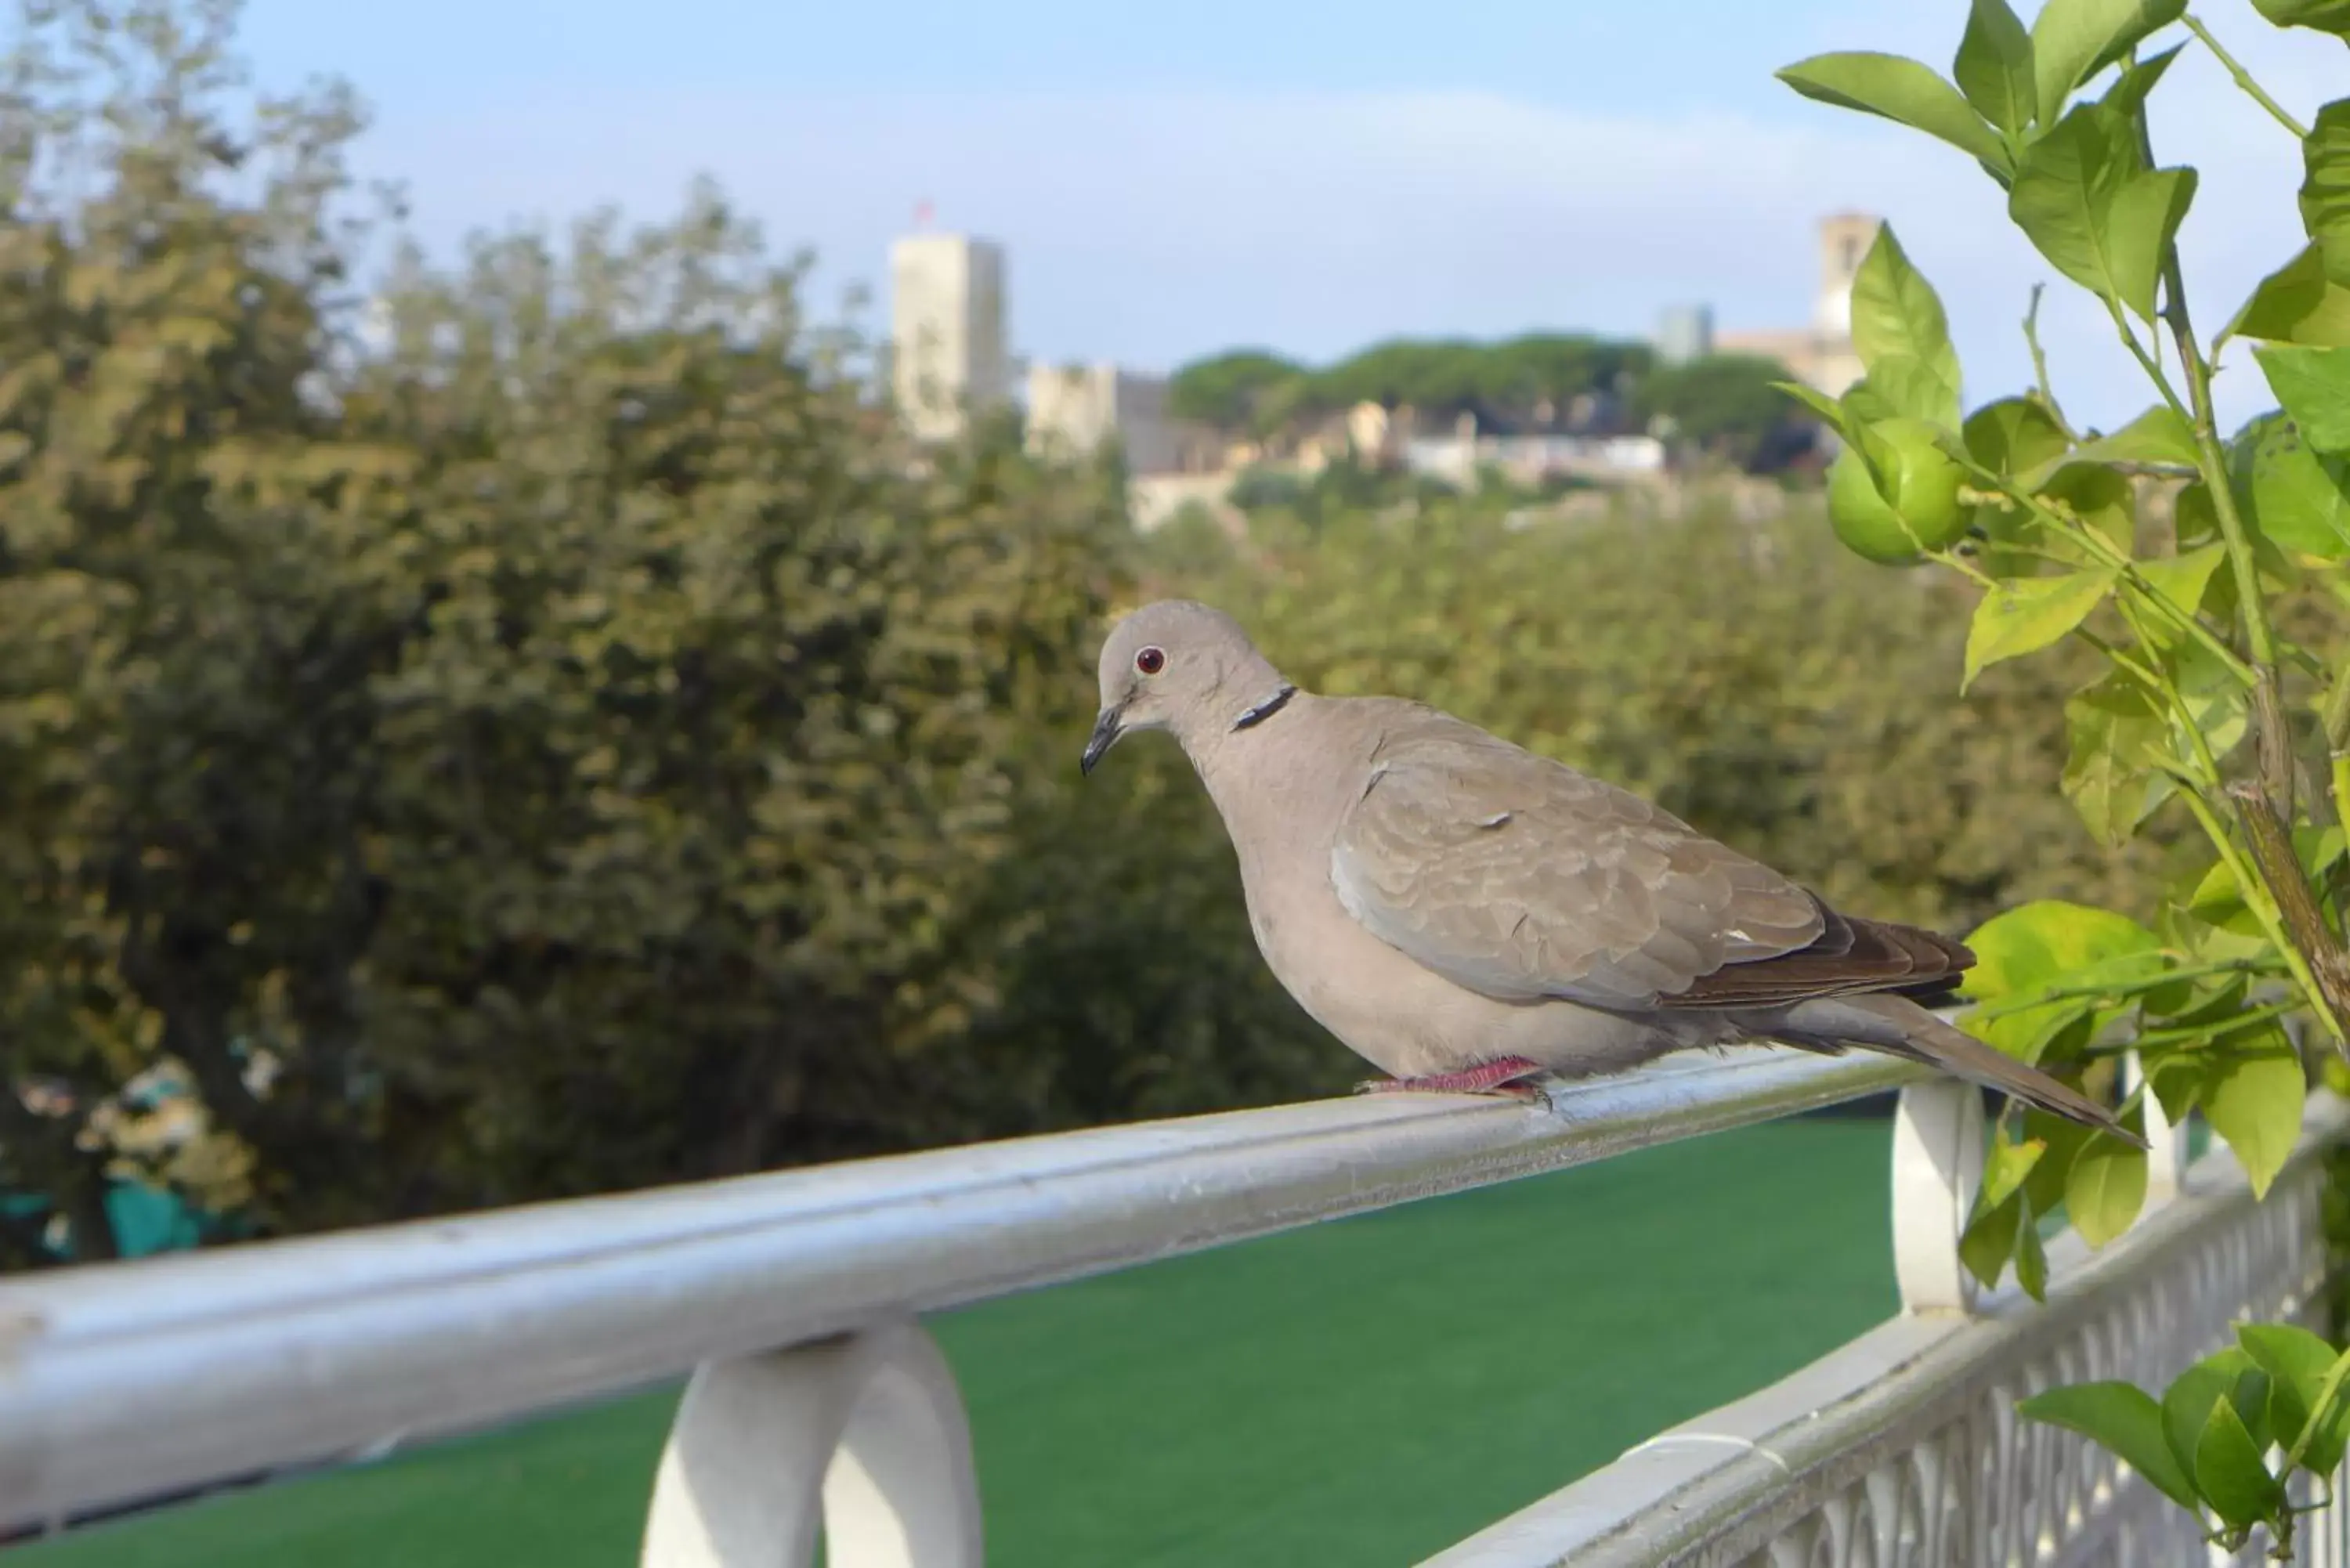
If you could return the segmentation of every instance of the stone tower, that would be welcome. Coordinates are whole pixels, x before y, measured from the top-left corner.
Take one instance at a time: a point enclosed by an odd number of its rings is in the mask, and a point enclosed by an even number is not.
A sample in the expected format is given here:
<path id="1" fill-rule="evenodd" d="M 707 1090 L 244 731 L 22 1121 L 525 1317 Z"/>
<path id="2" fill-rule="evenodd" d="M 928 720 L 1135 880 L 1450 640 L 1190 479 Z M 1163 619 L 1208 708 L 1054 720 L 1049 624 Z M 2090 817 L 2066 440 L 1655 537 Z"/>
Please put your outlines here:
<path id="1" fill-rule="evenodd" d="M 1877 216 L 1856 213 L 1843 213 L 1822 219 L 1819 228 L 1821 277 L 1814 324 L 1820 333 L 1835 338 L 1849 338 L 1851 320 L 1851 294 L 1853 282 L 1884 221 Z"/>
<path id="2" fill-rule="evenodd" d="M 921 440 L 951 440 L 964 431 L 971 415 L 1005 402 L 1010 395 L 1011 368 L 1006 337 L 1004 253 L 996 244 L 959 234 L 927 233 L 900 237 L 891 249 L 891 344 L 894 392 L 910 430 Z"/>

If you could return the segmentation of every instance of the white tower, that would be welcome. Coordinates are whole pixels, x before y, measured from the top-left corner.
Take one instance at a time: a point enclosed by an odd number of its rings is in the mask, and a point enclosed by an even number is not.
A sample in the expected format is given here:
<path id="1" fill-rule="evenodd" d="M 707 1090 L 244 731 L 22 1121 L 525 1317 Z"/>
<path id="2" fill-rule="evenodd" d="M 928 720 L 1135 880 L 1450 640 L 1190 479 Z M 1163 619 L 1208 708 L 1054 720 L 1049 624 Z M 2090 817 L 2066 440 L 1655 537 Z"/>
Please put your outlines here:
<path id="1" fill-rule="evenodd" d="M 891 248 L 892 384 L 897 401 L 913 434 L 925 441 L 954 439 L 967 429 L 971 416 L 1009 400 L 1011 369 L 1005 337 L 1004 251 L 994 243 L 957 234 L 920 234 L 898 239 Z"/>
<path id="2" fill-rule="evenodd" d="M 1820 223 L 1821 283 L 1814 315 L 1814 328 L 1826 337 L 1848 339 L 1851 329 L 1851 297 L 1853 282 L 1882 224 L 1880 217 L 1848 212 L 1825 218 Z"/>

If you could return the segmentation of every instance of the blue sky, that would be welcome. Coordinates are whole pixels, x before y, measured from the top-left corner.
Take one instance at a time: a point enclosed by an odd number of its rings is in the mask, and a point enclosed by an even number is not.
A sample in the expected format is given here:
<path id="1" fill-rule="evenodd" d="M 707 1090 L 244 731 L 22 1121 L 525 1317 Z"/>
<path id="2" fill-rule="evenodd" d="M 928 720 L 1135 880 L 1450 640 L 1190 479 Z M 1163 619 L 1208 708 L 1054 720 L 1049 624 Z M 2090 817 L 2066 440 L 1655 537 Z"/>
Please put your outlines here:
<path id="1" fill-rule="evenodd" d="M 817 252 L 819 304 L 881 277 L 886 244 L 928 197 L 941 226 L 990 235 L 1009 245 L 1014 346 L 1039 359 L 1109 358 L 1152 369 L 1243 342 L 1325 359 L 1385 336 L 1583 329 L 1644 335 L 1666 305 L 1706 300 L 1725 327 L 1800 324 L 1813 295 L 1812 220 L 1839 207 L 1883 212 L 1947 299 L 1976 401 L 2012 389 L 2029 371 L 2016 324 L 2043 265 L 2006 224 L 1997 192 L 1962 156 L 1894 127 L 1805 103 L 1771 79 L 1773 67 L 1826 47 L 1895 48 L 1945 67 L 1965 15 L 1961 0 L 1690 0 L 1668 9 L 1577 0 L 1492 0 L 1457 8 L 1377 0 L 1309 5 L 1212 0 L 1159 9 L 1063 0 L 937 0 L 871 5 L 801 0 L 419 0 L 376 7 L 328 0 L 249 0 L 244 42 L 265 83 L 339 73 L 375 106 L 365 168 L 408 182 L 419 232 L 434 245 L 512 219 L 561 220 L 608 201 L 647 216 L 668 211 L 696 172 L 713 173 L 781 246 Z M 2208 324 L 2293 249 L 2296 149 L 2192 48 L 2158 99 L 2158 152 L 2205 169 L 2186 240 L 2192 288 Z M 2054 288 L 2043 322 L 2059 376 L 2083 416 L 2118 421 L 2147 401 L 2095 307 Z M 2272 33 L 2242 0 L 2219 0 L 2208 17 L 2296 112 L 2350 90 L 2340 46 Z M 2264 401 L 2249 366 L 2226 377 L 2236 412 Z"/>

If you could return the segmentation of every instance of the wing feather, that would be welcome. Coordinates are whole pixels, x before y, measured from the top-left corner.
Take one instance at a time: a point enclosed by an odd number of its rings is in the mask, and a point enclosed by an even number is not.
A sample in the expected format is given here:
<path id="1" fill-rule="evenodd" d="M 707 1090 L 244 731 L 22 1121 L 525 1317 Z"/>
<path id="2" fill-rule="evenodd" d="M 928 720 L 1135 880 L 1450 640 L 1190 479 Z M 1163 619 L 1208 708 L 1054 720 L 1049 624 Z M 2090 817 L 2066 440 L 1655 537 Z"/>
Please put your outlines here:
<path id="1" fill-rule="evenodd" d="M 1406 707 L 1375 752 L 1363 792 L 1339 826 L 1331 857 L 1332 883 L 1347 909 L 1379 939 L 1464 987 L 1501 999 L 1530 1001 L 1551 996 L 1613 1009 L 1773 1007 L 1860 990 L 1941 991 L 1974 961 L 1964 946 L 1925 931 L 1839 915 L 1794 881 L 1702 835 L 1648 802 L 1430 710 Z"/>

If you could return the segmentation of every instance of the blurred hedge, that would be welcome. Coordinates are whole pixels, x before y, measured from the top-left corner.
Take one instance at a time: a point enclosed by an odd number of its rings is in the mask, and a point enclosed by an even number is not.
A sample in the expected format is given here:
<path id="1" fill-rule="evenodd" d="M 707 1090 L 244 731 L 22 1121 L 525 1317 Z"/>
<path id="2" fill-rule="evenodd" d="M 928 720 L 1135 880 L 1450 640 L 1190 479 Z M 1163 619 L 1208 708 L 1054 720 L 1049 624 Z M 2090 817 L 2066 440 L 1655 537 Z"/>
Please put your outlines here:
<path id="1" fill-rule="evenodd" d="M 1473 504 L 1266 530 L 1244 552 L 1191 535 L 1134 542 L 1106 473 L 1037 469 L 1005 429 L 919 462 L 879 407 L 857 342 L 802 318 L 798 272 L 707 189 L 668 224 L 484 237 L 452 267 L 383 250 L 391 230 L 362 223 L 344 156 L 359 119 L 339 93 L 255 103 L 226 67 L 234 6 L 142 0 L 109 26 L 81 2 L 24 10 L 0 125 L 0 1189 L 53 1194 L 88 1255 L 105 1251 L 104 1186 L 133 1174 L 287 1231 L 1085 1122 L 1273 1100 L 1339 1087 L 1363 1070 L 1280 994 L 1251 949 L 1227 846 L 1173 748 L 1134 745 L 1082 789 L 1073 765 L 1093 704 L 1092 652 L 1113 603 L 1174 590 L 1225 603 L 1309 686 L 1415 694 L 1633 786 L 1865 910 L 1956 926 L 2041 893 L 2144 903 L 2150 867 L 2093 851 L 2062 799 L 2059 693 L 2024 670 L 1950 704 L 1963 618 L 1939 589 L 1844 563 L 1817 524 L 1648 524 L 1509 530 Z M 212 1130 L 192 1143 L 147 1137 L 122 1090 L 159 1067 L 184 1075 Z M 0 1259 L 37 1256 L 36 1236 L 0 1229 Z"/>

